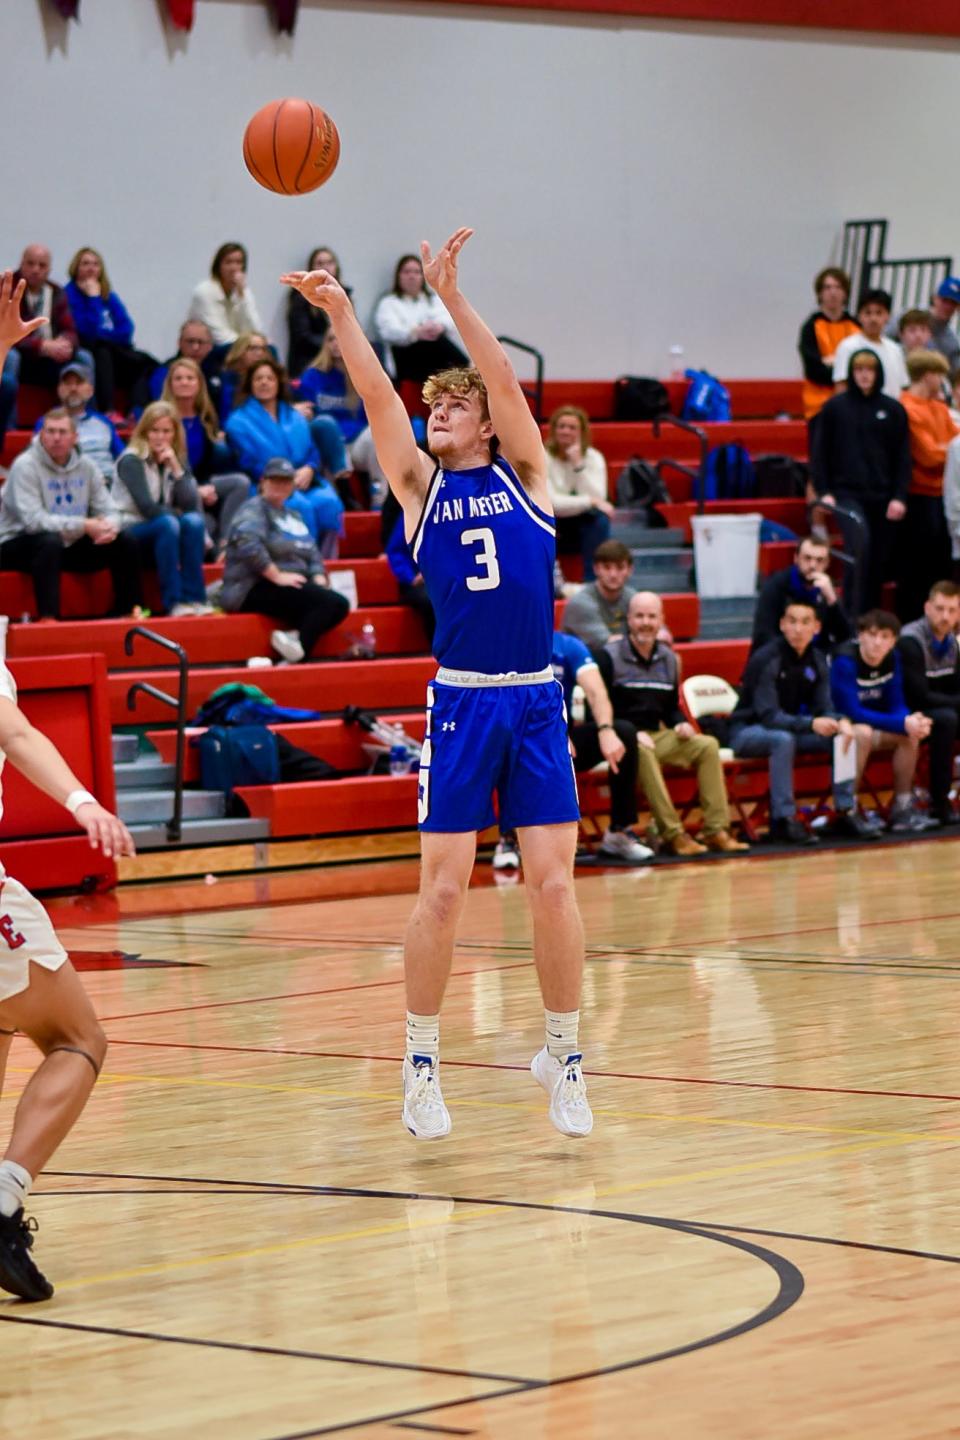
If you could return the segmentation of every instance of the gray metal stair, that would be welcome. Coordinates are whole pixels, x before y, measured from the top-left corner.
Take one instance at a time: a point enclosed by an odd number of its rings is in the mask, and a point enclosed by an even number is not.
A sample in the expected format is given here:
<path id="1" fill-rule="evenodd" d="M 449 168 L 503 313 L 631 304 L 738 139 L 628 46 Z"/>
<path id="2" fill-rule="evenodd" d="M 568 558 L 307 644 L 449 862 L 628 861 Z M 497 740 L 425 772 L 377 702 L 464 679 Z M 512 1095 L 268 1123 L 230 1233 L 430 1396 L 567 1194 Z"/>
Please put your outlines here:
<path id="1" fill-rule="evenodd" d="M 693 561 L 693 548 L 680 546 L 670 547 L 657 546 L 632 549 L 634 564 L 631 581 L 636 587 L 660 593 L 673 593 L 691 591 L 693 587 L 691 580 Z"/>
<path id="2" fill-rule="evenodd" d="M 112 756 L 114 765 L 131 763 L 136 760 L 139 750 L 139 738 L 136 734 L 120 733 L 112 733 Z"/>
<path id="3" fill-rule="evenodd" d="M 118 791 L 117 801 L 120 818 L 128 825 L 154 821 L 165 822 L 172 818 L 174 805 L 174 793 L 172 789 L 127 789 Z M 226 801 L 223 791 L 183 790 L 183 815 L 185 819 L 200 819 L 225 817 Z"/>
<path id="4" fill-rule="evenodd" d="M 700 624 L 698 638 L 704 640 L 751 637 L 756 596 L 724 598 L 700 598 Z"/>
<path id="5" fill-rule="evenodd" d="M 270 838 L 269 820 L 257 817 L 186 819 L 183 824 L 181 840 L 172 843 L 168 838 L 165 824 L 151 823 L 130 824 L 129 828 L 139 852 L 165 849 L 188 849 L 206 846 Z"/>
<path id="6" fill-rule="evenodd" d="M 175 782 L 175 764 L 163 762 L 158 755 L 142 755 L 131 761 L 114 763 L 115 784 L 118 791 L 135 789 L 139 790 L 151 788 L 172 788 Z"/>

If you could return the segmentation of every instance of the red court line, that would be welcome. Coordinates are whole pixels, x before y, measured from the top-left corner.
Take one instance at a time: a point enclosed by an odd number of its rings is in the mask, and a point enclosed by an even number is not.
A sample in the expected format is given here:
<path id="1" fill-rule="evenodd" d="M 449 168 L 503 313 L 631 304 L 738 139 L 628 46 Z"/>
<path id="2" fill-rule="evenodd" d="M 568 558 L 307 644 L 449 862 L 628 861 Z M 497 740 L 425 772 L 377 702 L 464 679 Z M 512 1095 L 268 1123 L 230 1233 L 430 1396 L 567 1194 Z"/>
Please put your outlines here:
<path id="1" fill-rule="evenodd" d="M 798 936 L 837 931 L 837 924 L 832 924 L 786 931 L 770 932 L 733 937 L 716 943 L 725 944 L 736 944 L 746 940 L 774 938 L 792 938 Z M 927 921 L 960 919 L 960 912 L 949 912 L 944 914 L 924 914 L 919 916 L 891 918 L 879 920 L 859 922 L 859 928 L 870 928 L 881 926 L 916 924 Z M 711 943 L 710 942 L 688 942 L 693 945 Z"/>
<path id="2" fill-rule="evenodd" d="M 611 1078 L 672 1084 L 698 1085 L 725 1088 L 744 1088 L 768 1091 L 787 1091 L 817 1094 L 858 1095 L 882 1098 L 912 1098 L 949 1102 L 960 1102 L 960 1095 L 953 1095 L 846 1087 L 817 1086 L 713 1079 L 694 1077 L 654 1075 L 596 1070 L 591 1068 L 586 1072 L 593 1078 Z M 322 1052 L 290 1048 L 205 1044 L 127 1039 L 109 1036 L 109 1044 L 146 1048 L 159 1048 L 249 1054 L 266 1054 L 306 1058 L 331 1058 L 399 1064 L 401 1056 L 361 1054 L 350 1052 Z M 476 1068 L 488 1070 L 526 1072 L 529 1066 L 451 1060 L 444 1056 L 444 1068 Z"/>
<path id="3" fill-rule="evenodd" d="M 186 1013 L 195 1011 L 267 1003 L 274 1001 L 336 994 L 402 985 L 404 977 L 400 976 L 396 979 L 300 992 L 290 992 L 217 1002 L 205 1002 L 200 1004 L 98 1017 L 101 1023 L 140 1018 L 149 1018 L 179 1013 Z M 451 972 L 451 978 L 481 973 L 486 974 L 513 968 L 524 968 L 533 964 L 532 959 L 500 966 L 478 967 L 471 969 Z"/>

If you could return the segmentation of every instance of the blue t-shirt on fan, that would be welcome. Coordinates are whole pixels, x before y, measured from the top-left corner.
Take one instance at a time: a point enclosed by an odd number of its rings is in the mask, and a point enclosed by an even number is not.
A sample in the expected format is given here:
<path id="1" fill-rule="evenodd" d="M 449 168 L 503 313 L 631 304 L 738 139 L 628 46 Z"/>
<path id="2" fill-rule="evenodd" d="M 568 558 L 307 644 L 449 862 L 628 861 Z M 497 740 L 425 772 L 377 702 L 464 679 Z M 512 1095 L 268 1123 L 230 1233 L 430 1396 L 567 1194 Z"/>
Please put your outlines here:
<path id="1" fill-rule="evenodd" d="M 412 545 L 413 557 L 421 570 L 438 620 L 433 653 L 445 668 L 489 674 L 541 672 L 550 665 L 553 645 L 555 532 L 554 519 L 534 505 L 509 463 L 498 456 L 491 464 L 459 471 L 437 469 L 432 477 Z"/>

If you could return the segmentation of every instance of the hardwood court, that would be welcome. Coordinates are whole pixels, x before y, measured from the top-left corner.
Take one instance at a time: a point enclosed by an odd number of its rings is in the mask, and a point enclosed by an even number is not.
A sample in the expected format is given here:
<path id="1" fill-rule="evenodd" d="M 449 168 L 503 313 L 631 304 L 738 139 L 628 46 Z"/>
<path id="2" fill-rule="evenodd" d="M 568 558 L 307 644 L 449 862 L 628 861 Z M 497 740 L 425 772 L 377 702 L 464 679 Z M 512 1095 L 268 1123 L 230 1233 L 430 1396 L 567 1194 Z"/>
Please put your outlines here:
<path id="1" fill-rule="evenodd" d="M 81 901 L 53 907 L 66 944 L 96 967 L 118 949 L 140 958 L 131 968 L 91 969 L 87 977 L 113 1046 L 87 1115 L 37 1190 L 38 1257 L 58 1288 L 46 1306 L 2 1302 L 1 1433 L 23 1440 L 128 1440 L 128 1436 L 280 1440 L 350 1431 L 369 1440 L 412 1434 L 567 1440 L 630 1436 L 743 1440 L 957 1436 L 959 1091 L 956 1070 L 960 842 L 940 841 L 887 849 L 589 875 L 578 884 L 590 938 L 584 1031 L 597 1129 L 584 1143 L 557 1136 L 526 1066 L 541 1042 L 541 1020 L 520 888 L 477 888 L 470 895 L 444 1021 L 444 1074 L 455 1131 L 443 1143 L 414 1143 L 398 1122 L 402 999 L 398 942 L 410 895 L 270 903 L 273 893 L 311 895 L 312 874 L 259 882 L 261 902 L 244 909 L 202 911 L 212 889 L 181 887 L 165 915 L 162 889 L 122 892 L 120 919 L 81 924 Z M 33 1057 L 17 1041 L 7 1087 L 15 1093 Z"/>

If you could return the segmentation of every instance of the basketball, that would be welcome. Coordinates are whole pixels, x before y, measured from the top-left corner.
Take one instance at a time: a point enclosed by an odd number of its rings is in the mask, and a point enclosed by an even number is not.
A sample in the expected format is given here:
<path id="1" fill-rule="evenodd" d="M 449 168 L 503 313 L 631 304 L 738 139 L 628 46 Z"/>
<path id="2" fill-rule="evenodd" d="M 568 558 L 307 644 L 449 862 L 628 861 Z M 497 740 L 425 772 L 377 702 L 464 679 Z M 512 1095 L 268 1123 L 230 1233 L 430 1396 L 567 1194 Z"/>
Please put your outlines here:
<path id="1" fill-rule="evenodd" d="M 335 124 L 322 108 L 302 99 L 286 98 L 266 104 L 248 122 L 244 135 L 243 156 L 248 171 L 261 186 L 277 194 L 292 195 L 304 194 L 314 190 L 326 182 L 336 169 L 340 153 L 340 138 Z"/>

